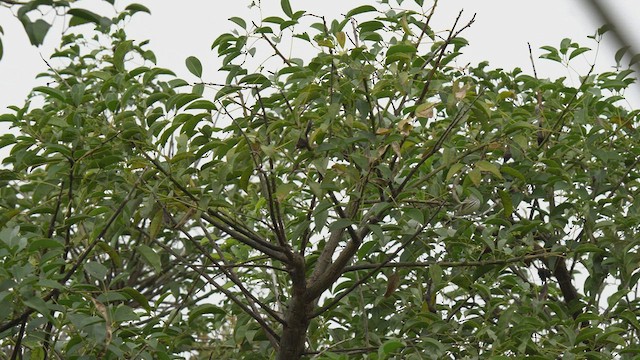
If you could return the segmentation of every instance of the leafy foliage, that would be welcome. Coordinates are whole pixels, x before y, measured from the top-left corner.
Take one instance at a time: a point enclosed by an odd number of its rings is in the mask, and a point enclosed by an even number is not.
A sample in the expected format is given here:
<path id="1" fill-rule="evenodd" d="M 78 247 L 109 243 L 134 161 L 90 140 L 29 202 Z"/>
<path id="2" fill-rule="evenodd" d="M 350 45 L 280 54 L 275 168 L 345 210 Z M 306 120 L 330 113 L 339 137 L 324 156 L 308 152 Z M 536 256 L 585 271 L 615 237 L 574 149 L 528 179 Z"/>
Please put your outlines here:
<path id="1" fill-rule="evenodd" d="M 32 45 L 37 46 L 42 45 L 51 25 L 42 15 L 46 14 L 49 10 L 53 10 L 56 15 L 69 15 L 69 19 L 68 26 L 71 27 L 89 23 L 93 23 L 98 31 L 108 33 L 110 27 L 113 23 L 112 19 L 97 14 L 87 9 L 79 8 L 70 8 L 73 1 L 61 0 L 37 0 L 19 1 L 21 2 L 0 0 L 0 4 L 9 7 L 17 7 L 16 16 L 23 26 Z M 126 7 L 122 15 L 133 14 L 137 12 L 143 12 L 150 13 L 149 9 L 142 4 L 132 3 Z M 3 45 L 0 38 L 0 60 L 3 55 Z M 116 0 L 101 0 L 113 5 Z M 39 18 L 33 19 L 35 13 L 44 18 Z M 0 26 L 0 36 L 4 33 Z"/>
<path id="2" fill-rule="evenodd" d="M 108 28 L 109 46 L 95 45 L 82 35 L 67 35 L 54 57 L 66 58 L 68 65 L 46 72 L 52 85 L 35 89 L 26 105 L 0 117 L 21 131 L 19 136 L 2 135 L 0 144 L 11 147 L 10 156 L 3 160 L 0 230 L 0 333 L 6 354 L 21 352 L 33 358 L 155 358 L 296 359 L 305 356 L 321 359 L 386 359 L 531 357 L 535 359 L 637 357 L 638 317 L 638 205 L 633 203 L 638 191 L 638 113 L 618 105 L 633 79 L 631 70 L 585 75 L 577 87 L 512 70 L 491 69 L 487 63 L 461 68 L 455 60 L 467 42 L 460 34 L 474 22 L 458 16 L 449 33 L 437 33 L 428 26 L 436 7 L 416 11 L 386 4 L 363 5 L 330 22 L 281 1 L 285 18 L 270 16 L 255 24 L 236 17 L 230 20 L 242 30 L 220 35 L 213 43 L 227 76 L 224 84 L 208 83 L 200 60 L 189 56 L 184 65 L 198 79 L 192 84 L 155 65 L 155 56 L 145 45 L 128 39 L 118 24 L 124 16 L 94 24 Z M 567 39 L 543 56 L 565 64 L 590 50 Z M 283 49 L 313 49 L 313 56 L 287 55 Z M 76 11 L 75 16 L 90 21 L 92 15 Z M 253 61 L 264 66 L 251 71 Z"/>

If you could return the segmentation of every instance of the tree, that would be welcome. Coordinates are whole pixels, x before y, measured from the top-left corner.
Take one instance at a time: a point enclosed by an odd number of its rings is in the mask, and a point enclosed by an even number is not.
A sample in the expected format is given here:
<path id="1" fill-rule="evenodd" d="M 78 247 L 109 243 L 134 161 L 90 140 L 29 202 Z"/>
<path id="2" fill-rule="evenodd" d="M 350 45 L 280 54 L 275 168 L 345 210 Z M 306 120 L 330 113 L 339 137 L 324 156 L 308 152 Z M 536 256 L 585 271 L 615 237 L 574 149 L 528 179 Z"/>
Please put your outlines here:
<path id="1" fill-rule="evenodd" d="M 31 45 L 38 46 L 42 45 L 46 36 L 50 29 L 52 20 L 47 19 L 47 17 L 54 18 L 68 16 L 69 22 L 64 24 L 71 27 L 88 23 L 93 23 L 99 26 L 103 32 L 108 31 L 109 27 L 113 24 L 111 19 L 84 8 L 75 7 L 71 8 L 71 3 L 76 2 L 73 0 L 27 0 L 23 1 L 17 0 L 0 0 L 0 6 L 6 7 L 12 9 L 17 8 L 15 15 L 22 25 L 29 38 Z M 148 8 L 139 4 L 131 4 L 125 8 L 129 13 L 133 13 L 141 11 L 145 12 L 149 12 Z M 2 59 L 4 52 L 2 40 L 0 38 L 0 59 Z M 102 0 L 114 6 L 115 0 Z M 4 33 L 3 29 L 0 25 L 0 34 Z M 54 14 L 51 16 L 47 15 L 50 11 Z M 33 13 L 39 14 L 35 17 Z"/>
<path id="2" fill-rule="evenodd" d="M 283 17 L 269 16 L 254 22 L 231 17 L 236 30 L 221 35 L 213 42 L 227 76 L 223 85 L 204 80 L 201 60 L 189 56 L 185 65 L 197 80 L 190 83 L 155 65 L 155 57 L 144 42 L 129 40 L 121 24 L 127 13 L 117 15 L 96 41 L 80 34 L 66 34 L 55 56 L 67 59 L 67 65 L 45 72 L 51 86 L 35 88 L 28 102 L 0 118 L 20 130 L 20 136 L 2 135 L 1 146 L 12 146 L 1 173 L 0 270 L 0 331 L 4 353 L 34 359 L 197 358 L 244 359 L 459 358 L 529 356 L 536 358 L 632 358 L 638 354 L 638 241 L 639 207 L 633 200 L 638 192 L 638 113 L 619 105 L 634 73 L 622 68 L 601 74 L 586 73 L 577 87 L 514 70 L 491 69 L 487 63 L 461 67 L 455 61 L 467 42 L 459 35 L 474 22 L 460 14 L 447 32 L 435 32 L 429 25 L 436 5 L 388 3 L 358 6 L 336 21 L 298 10 L 282 0 Z M 558 48 L 547 46 L 543 57 L 569 67 L 574 58 L 591 50 L 565 38 Z M 312 48 L 313 56 L 296 55 Z M 601 42 L 603 28 L 592 39 Z"/>

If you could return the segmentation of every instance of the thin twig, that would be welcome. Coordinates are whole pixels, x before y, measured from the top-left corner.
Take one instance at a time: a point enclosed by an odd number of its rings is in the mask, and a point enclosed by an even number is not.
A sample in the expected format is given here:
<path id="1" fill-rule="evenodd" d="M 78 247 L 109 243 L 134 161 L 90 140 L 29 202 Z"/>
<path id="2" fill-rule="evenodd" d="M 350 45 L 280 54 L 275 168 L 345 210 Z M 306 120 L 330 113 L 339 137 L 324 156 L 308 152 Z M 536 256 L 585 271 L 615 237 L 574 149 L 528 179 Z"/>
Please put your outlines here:
<path id="1" fill-rule="evenodd" d="M 317 317 L 337 304 L 340 300 L 353 291 L 374 275 L 387 264 L 391 262 L 395 257 L 417 238 L 431 222 L 440 211 L 442 209 L 443 205 L 434 211 L 430 219 L 429 219 L 410 237 L 403 242 L 401 244 L 394 252 L 388 255 L 384 261 L 376 265 L 371 271 L 355 282 L 349 288 L 315 311 L 311 316 L 311 318 Z M 341 269 L 344 270 L 346 266 Z"/>
<path id="2" fill-rule="evenodd" d="M 292 66 L 292 64 L 279 50 L 271 40 L 269 40 L 267 36 L 263 33 L 261 33 L 262 38 L 270 45 L 275 52 L 275 54 L 283 60 L 288 66 Z"/>
<path id="3" fill-rule="evenodd" d="M 129 192 L 109 219 L 103 228 L 92 242 L 84 250 L 75 261 L 75 262 L 58 283 L 64 285 L 73 275 L 96 246 L 102 239 L 111 226 L 120 215 L 141 181 L 147 170 L 146 168 L 140 175 Z M 0 326 L 0 333 L 1 333 L 24 321 L 35 311 L 33 308 L 28 308 L 18 317 Z M 62 291 L 59 289 L 54 289 L 41 299 L 46 302 L 58 295 Z"/>
<path id="4" fill-rule="evenodd" d="M 551 257 L 564 257 L 566 254 L 555 252 L 537 252 L 537 253 L 504 259 L 495 259 L 480 261 L 443 261 L 421 262 L 405 262 L 387 263 L 380 267 L 383 268 L 423 268 L 435 265 L 445 268 L 468 267 L 478 267 L 490 265 L 504 265 L 513 263 L 524 262 Z M 371 269 L 377 269 L 381 264 L 358 264 L 352 266 L 346 267 L 344 271 L 345 273 L 355 271 Z"/>
<path id="5" fill-rule="evenodd" d="M 438 151 L 446 139 L 453 129 L 471 109 L 482 93 L 481 91 L 473 100 L 464 110 L 458 112 L 456 116 L 435 143 L 422 157 L 399 186 L 392 194 L 394 198 L 397 197 L 420 168 L 426 161 Z"/>
<path id="6" fill-rule="evenodd" d="M 256 320 L 265 331 L 267 334 L 274 348 L 278 349 L 279 337 L 275 332 L 265 321 L 260 315 L 256 313 L 230 291 L 216 282 L 211 276 L 204 272 L 204 269 L 194 266 L 191 261 L 186 259 L 169 247 L 157 241 L 158 245 L 182 262 L 207 280 L 208 283 L 224 294 L 237 305 L 246 313 Z"/>
<path id="7" fill-rule="evenodd" d="M 600 18 L 601 21 L 610 26 L 610 30 L 619 48 L 627 48 L 631 55 L 632 59 L 636 57 L 638 54 L 633 46 L 631 41 L 621 29 L 618 23 L 608 9 L 598 0 L 587 0 L 586 2 L 591 8 Z M 637 73 L 640 73 L 640 63 L 636 61 L 632 65 Z"/>
<path id="8" fill-rule="evenodd" d="M 553 131 L 559 131 L 563 127 L 565 118 L 573 104 L 578 97 L 579 92 L 588 80 L 590 76 L 594 69 L 595 65 L 592 65 L 589 71 L 582 81 L 580 85 L 567 104 L 566 104 L 557 120 L 550 129 L 551 131 L 546 132 L 543 137 L 539 144 L 538 148 L 541 148 L 549 139 Z"/>

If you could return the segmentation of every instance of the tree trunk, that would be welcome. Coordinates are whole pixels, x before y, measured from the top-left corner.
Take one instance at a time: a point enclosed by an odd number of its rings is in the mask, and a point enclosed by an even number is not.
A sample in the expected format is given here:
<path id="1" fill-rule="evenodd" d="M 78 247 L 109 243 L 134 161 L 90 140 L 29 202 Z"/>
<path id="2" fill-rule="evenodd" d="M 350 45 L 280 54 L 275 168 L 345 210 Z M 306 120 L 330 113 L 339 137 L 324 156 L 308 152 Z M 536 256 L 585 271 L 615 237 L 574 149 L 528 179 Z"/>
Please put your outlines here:
<path id="1" fill-rule="evenodd" d="M 307 302 L 303 293 L 294 295 L 290 301 L 285 317 L 285 323 L 280 341 L 280 347 L 277 355 L 276 360 L 296 360 L 301 358 L 305 348 L 306 335 L 309 324 L 311 311 L 313 308 L 313 302 Z"/>
<path id="2" fill-rule="evenodd" d="M 293 259 L 293 263 L 290 272 L 292 283 L 292 292 L 284 318 L 285 322 L 282 333 L 276 360 L 297 360 L 301 358 L 305 350 L 306 335 L 315 302 L 308 297 L 304 260 L 300 255 L 296 254 Z"/>

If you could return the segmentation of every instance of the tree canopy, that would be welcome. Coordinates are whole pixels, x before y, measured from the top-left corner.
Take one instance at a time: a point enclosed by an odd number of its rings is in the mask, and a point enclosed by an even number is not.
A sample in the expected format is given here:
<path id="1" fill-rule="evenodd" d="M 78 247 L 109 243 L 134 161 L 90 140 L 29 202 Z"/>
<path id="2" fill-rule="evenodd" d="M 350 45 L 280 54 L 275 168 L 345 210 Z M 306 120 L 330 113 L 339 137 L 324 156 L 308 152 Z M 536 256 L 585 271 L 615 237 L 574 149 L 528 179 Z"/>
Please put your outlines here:
<path id="1" fill-rule="evenodd" d="M 230 18 L 233 29 L 212 41 L 225 78 L 222 84 L 205 78 L 201 60 L 189 56 L 184 63 L 193 78 L 179 79 L 171 69 L 159 68 L 147 42 L 127 38 L 124 19 L 145 8 L 133 4 L 113 18 L 84 16 L 95 31 L 64 34 L 60 47 L 51 57 L 65 60 L 43 73 L 49 85 L 34 88 L 25 104 L 0 117 L 20 133 L 0 136 L 0 146 L 10 149 L 0 173 L 0 348 L 10 359 L 347 359 L 504 358 L 513 357 L 585 359 L 632 358 L 639 356 L 640 308 L 638 299 L 640 207 L 637 203 L 640 151 L 638 111 L 624 105 L 624 91 L 635 81 L 633 71 L 621 65 L 606 73 L 583 73 L 577 86 L 519 69 L 493 69 L 487 62 L 465 65 L 456 61 L 466 45 L 463 32 L 473 30 L 474 17 L 460 13 L 447 31 L 429 26 L 438 4 L 393 0 L 359 6 L 337 19 L 328 19 L 281 0 L 281 14 L 256 19 Z M 555 61 L 569 68 L 575 59 L 596 55 L 590 48 L 565 38 L 558 46 L 543 46 L 543 60 L 531 58 L 532 62 Z M 597 47 L 607 30 L 601 27 L 589 41 Z"/>

